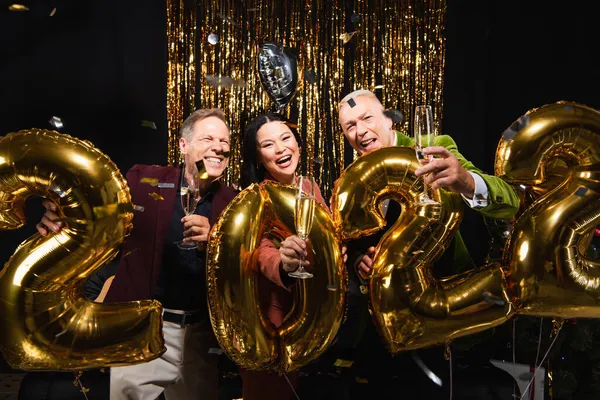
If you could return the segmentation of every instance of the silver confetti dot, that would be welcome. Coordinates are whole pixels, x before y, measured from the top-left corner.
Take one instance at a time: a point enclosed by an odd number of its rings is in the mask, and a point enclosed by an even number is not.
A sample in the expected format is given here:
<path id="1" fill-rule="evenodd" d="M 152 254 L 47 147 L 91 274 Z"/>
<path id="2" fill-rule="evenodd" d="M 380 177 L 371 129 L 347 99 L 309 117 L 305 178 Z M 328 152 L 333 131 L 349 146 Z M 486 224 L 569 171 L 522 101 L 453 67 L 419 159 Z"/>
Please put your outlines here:
<path id="1" fill-rule="evenodd" d="M 49 123 L 53 126 L 58 129 L 62 129 L 64 126 L 62 121 L 59 117 L 53 116 L 49 121 Z"/>
<path id="2" fill-rule="evenodd" d="M 214 33 L 210 33 L 207 39 L 209 44 L 214 45 L 216 45 L 219 41 L 219 37 L 218 35 Z"/>

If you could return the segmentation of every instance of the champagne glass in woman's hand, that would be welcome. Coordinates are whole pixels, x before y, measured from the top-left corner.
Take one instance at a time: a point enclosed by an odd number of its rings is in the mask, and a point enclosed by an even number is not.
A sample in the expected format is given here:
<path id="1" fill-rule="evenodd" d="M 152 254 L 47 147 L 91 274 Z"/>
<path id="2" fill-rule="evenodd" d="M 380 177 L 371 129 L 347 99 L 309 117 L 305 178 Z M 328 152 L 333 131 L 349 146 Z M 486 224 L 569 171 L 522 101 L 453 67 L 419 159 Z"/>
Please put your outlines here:
<path id="1" fill-rule="evenodd" d="M 201 178 L 198 172 L 198 168 L 194 162 L 189 164 L 184 164 L 181 175 L 180 194 L 182 207 L 186 216 L 193 214 L 201 197 L 200 192 Z M 187 243 L 183 241 L 175 242 L 180 249 L 189 250 L 196 248 L 196 244 L 192 242 Z"/>
<path id="2" fill-rule="evenodd" d="M 434 146 L 435 138 L 435 132 L 433 128 L 432 106 L 420 105 L 415 107 L 414 125 L 413 129 L 416 153 L 418 159 L 421 165 L 425 165 L 431 161 L 432 156 L 425 156 L 422 150 L 426 147 Z M 425 177 L 423 177 L 424 190 L 420 195 L 416 204 L 420 205 L 429 204 L 438 204 L 440 203 L 430 198 L 427 193 L 428 189 L 425 181 Z"/>
<path id="3" fill-rule="evenodd" d="M 298 179 L 298 186 L 295 207 L 295 213 L 294 217 L 295 223 L 296 233 L 299 238 L 306 241 L 312 228 L 313 222 L 315 203 L 315 197 L 314 188 L 315 184 L 312 178 L 304 176 L 300 176 Z M 302 279 L 311 278 L 314 276 L 305 270 L 301 261 L 297 270 L 289 273 L 289 276 L 292 277 Z"/>

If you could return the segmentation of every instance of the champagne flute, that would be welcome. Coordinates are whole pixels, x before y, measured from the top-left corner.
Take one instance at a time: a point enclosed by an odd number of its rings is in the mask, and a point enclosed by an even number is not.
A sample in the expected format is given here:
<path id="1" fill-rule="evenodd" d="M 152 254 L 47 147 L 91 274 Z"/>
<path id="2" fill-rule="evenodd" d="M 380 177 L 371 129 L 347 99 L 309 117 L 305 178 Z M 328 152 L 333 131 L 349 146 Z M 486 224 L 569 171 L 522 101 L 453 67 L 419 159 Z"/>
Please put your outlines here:
<path id="1" fill-rule="evenodd" d="M 314 188 L 315 184 L 313 179 L 307 176 L 300 176 L 298 179 L 298 190 L 295 203 L 295 213 L 294 217 L 296 233 L 299 238 L 306 241 L 312 228 L 314 216 L 315 200 Z M 294 278 L 303 279 L 312 278 L 314 275 L 304 270 L 302 262 L 304 258 L 303 256 L 297 270 L 289 273 L 288 275 Z"/>
<path id="2" fill-rule="evenodd" d="M 200 199 L 200 176 L 197 167 L 195 163 L 191 163 L 189 164 L 184 164 L 181 174 L 180 196 L 183 210 L 186 216 L 193 214 Z M 176 242 L 178 248 L 185 250 L 191 250 L 197 248 L 196 243 L 192 242 L 187 242 L 182 241 Z"/>
<path id="3" fill-rule="evenodd" d="M 415 107 L 414 125 L 413 129 L 415 144 L 417 158 L 422 165 L 426 165 L 433 159 L 433 155 L 427 156 L 424 155 L 422 150 L 426 147 L 433 146 L 435 141 L 435 133 L 433 126 L 432 108 L 428 105 L 420 105 Z M 423 182 L 424 190 L 419 196 L 419 198 L 416 204 L 418 205 L 433 204 L 438 204 L 440 203 L 430 198 L 428 194 L 428 188 L 425 182 L 425 176 L 423 176 Z"/>

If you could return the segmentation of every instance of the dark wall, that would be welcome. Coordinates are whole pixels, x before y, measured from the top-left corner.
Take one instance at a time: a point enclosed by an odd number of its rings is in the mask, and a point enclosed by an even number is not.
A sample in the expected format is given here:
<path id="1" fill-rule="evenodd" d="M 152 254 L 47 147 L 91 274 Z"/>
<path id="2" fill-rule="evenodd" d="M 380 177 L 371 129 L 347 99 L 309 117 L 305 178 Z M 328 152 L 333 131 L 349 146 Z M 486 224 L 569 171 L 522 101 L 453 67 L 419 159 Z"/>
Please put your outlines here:
<path id="1" fill-rule="evenodd" d="M 597 28 L 597 17 L 584 2 L 562 2 L 550 7 L 545 1 L 501 1 L 449 0 L 447 14 L 447 43 L 443 130 L 455 138 L 463 155 L 488 173 L 492 173 L 496 148 L 502 132 L 521 115 L 533 108 L 563 100 L 574 101 L 600 110 L 600 82 L 597 65 L 593 60 L 600 35 Z M 481 263 L 487 250 L 483 221 L 473 212 L 466 212 L 461 231 L 477 263 Z"/>
<path id="2" fill-rule="evenodd" d="M 81 139 L 89 140 L 111 158 L 124 174 L 134 163 L 166 164 L 167 133 L 166 128 L 166 68 L 165 7 L 163 1 L 119 1 L 115 0 L 65 1 L 24 1 L 31 11 L 21 13 L 9 12 L 5 1 L 0 2 L 0 135 L 32 127 L 54 129 L 48 122 L 52 116 L 59 116 L 64 124 L 62 132 Z M 28 200 L 28 225 L 17 231 L 0 231 L 0 266 L 4 265 L 18 244 L 33 233 L 42 213 L 39 198 Z M 155 122 L 157 130 L 142 126 L 142 119 Z M 48 15 L 54 6 L 57 10 L 53 18 Z"/>

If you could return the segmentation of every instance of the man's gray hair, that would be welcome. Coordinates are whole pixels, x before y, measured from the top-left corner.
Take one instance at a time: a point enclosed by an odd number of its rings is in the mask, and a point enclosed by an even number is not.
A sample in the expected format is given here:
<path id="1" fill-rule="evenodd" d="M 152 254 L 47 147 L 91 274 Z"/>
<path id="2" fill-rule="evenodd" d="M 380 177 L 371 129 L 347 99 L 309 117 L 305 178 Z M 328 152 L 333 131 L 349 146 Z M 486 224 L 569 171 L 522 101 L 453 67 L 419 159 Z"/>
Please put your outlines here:
<path id="1" fill-rule="evenodd" d="M 186 118 L 181 127 L 179 131 L 179 135 L 187 140 L 191 140 L 192 135 L 195 123 L 210 117 L 215 117 L 219 119 L 224 122 L 229 132 L 229 127 L 225 118 L 225 116 L 222 110 L 217 108 L 213 108 L 211 109 L 199 109 L 195 111 Z"/>
<path id="2" fill-rule="evenodd" d="M 364 89 L 359 89 L 352 92 L 347 95 L 339 102 L 339 106 L 337 107 L 341 107 L 344 104 L 348 103 L 349 99 L 354 99 L 360 96 L 370 97 L 376 99 L 379 103 L 379 100 L 376 95 L 372 92 L 368 90 Z"/>

